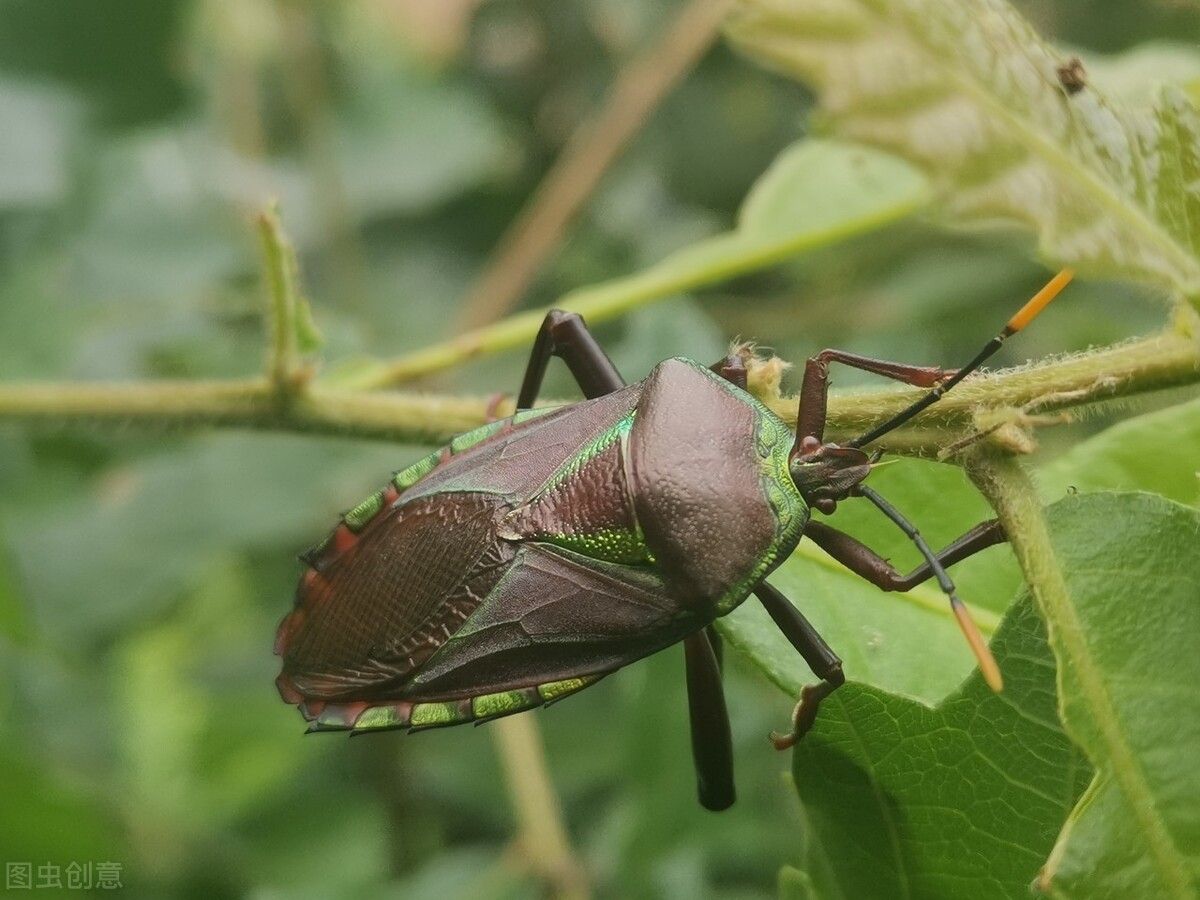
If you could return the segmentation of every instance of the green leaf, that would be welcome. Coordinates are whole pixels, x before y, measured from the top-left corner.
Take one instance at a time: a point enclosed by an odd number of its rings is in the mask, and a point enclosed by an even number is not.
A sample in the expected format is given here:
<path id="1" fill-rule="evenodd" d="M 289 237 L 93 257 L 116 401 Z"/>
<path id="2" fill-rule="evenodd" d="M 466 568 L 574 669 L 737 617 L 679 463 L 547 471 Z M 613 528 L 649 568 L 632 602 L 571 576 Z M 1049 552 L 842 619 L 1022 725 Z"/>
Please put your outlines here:
<path id="1" fill-rule="evenodd" d="M 818 883 L 826 870 L 824 892 L 829 896 L 862 897 L 962 898 L 967 883 L 971 899 L 1024 897 L 1075 798 L 1085 788 L 1088 766 L 1064 734 L 1056 717 L 1053 663 L 1041 624 L 1028 598 L 1012 610 L 992 645 L 1008 679 L 1003 695 L 994 695 L 977 675 L 936 709 L 868 687 L 848 686 L 825 702 L 815 730 L 794 751 L 794 779 L 819 843 L 809 847 L 808 869 Z"/>
<path id="2" fill-rule="evenodd" d="M 1055 68 L 1064 62 L 1004 0 L 949 3 L 932 0 L 741 0 L 729 33 L 741 49 L 818 87 L 827 120 L 837 135 L 890 150 L 928 173 L 943 201 L 946 218 L 961 223 L 1001 220 L 1019 221 L 1037 231 L 1043 254 L 1093 274 L 1135 278 L 1166 286 L 1176 294 L 1200 304 L 1200 193 L 1193 188 L 1200 173 L 1200 117 L 1190 98 L 1179 88 L 1164 87 L 1152 102 L 1126 106 L 1103 96 L 1091 85 L 1070 96 L 1063 88 Z"/>
<path id="3" fill-rule="evenodd" d="M 1200 631 L 1200 560 L 1196 551 L 1200 512 L 1148 494 L 1098 494 L 1070 498 L 1055 505 L 1050 518 L 1055 550 L 1063 564 L 1073 600 L 1074 621 L 1051 623 L 1051 642 L 1058 658 L 1072 663 L 1060 667 L 1061 708 L 1066 728 L 1097 768 L 1097 778 L 1071 816 L 1039 882 L 1056 898 L 1146 897 L 1195 898 L 1200 888 L 1200 791 L 1194 772 L 1200 740 L 1200 658 L 1195 651 L 1195 637 Z"/>
<path id="4" fill-rule="evenodd" d="M 1055 551 L 1065 573 L 1075 620 L 1049 623 L 1054 658 L 1027 595 L 1010 612 L 991 644 L 1007 681 L 1002 695 L 991 695 L 977 674 L 935 709 L 874 687 L 851 683 L 827 700 L 812 734 L 796 748 L 796 784 L 822 845 L 811 850 L 806 868 L 826 895 L 958 897 L 963 879 L 972 881 L 972 898 L 1021 896 L 1044 865 L 1039 883 L 1057 897 L 1193 897 L 1200 868 L 1200 798 L 1192 771 L 1200 741 L 1200 662 L 1191 646 L 1200 627 L 1200 561 L 1195 552 L 1200 512 L 1145 493 L 1075 495 L 1055 504 L 1047 516 Z M 887 673 L 884 661 L 835 639 L 855 631 L 835 622 L 825 635 L 844 656 L 849 677 L 903 686 L 904 692 L 928 698 L 946 675 L 943 641 L 959 639 L 932 620 L 907 622 L 898 617 L 876 620 L 873 639 L 884 655 L 890 643 L 901 647 L 912 671 Z M 759 643 L 757 631 L 745 627 L 740 611 L 730 639 L 789 692 L 811 677 L 785 645 Z M 1067 731 L 1097 769 L 1096 779 L 1073 811 L 1051 854 L 1054 838 L 1089 774 L 1058 722 L 1061 707 Z M 827 588 L 810 578 L 814 589 L 801 605 L 823 631 Z M 864 598 L 845 592 L 840 596 L 848 620 Z M 1056 699 L 1055 658 L 1068 661 L 1058 671 L 1062 707 Z M 890 608 L 876 603 L 873 613 L 891 615 Z"/>
<path id="5" fill-rule="evenodd" d="M 1053 499 L 1071 490 L 1087 491 L 1108 490 L 1147 490 L 1188 505 L 1200 504 L 1200 399 L 1121 422 L 1076 446 L 1039 471 L 1037 480 L 1042 496 Z"/>

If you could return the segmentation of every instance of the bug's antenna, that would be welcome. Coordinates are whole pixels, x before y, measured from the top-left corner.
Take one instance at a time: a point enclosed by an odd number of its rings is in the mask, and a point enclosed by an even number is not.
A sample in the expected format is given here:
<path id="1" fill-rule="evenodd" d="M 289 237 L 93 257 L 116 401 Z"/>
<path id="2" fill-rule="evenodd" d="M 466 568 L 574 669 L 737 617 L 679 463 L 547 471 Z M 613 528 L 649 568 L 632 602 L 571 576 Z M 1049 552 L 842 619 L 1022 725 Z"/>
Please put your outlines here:
<path id="1" fill-rule="evenodd" d="M 970 362 L 945 381 L 939 384 L 907 408 L 866 434 L 849 442 L 846 446 L 858 448 L 886 434 L 906 422 L 937 401 L 967 376 L 978 369 L 986 360 L 999 350 L 1006 338 L 1021 330 L 1049 304 L 1073 278 L 1073 271 L 1068 268 L 1061 271 L 1056 275 L 1008 321 L 1001 332 L 991 339 Z"/>
<path id="2" fill-rule="evenodd" d="M 916 528 L 894 507 L 871 488 L 860 484 L 855 488 L 854 493 L 867 498 L 875 505 L 905 533 L 923 555 L 943 592 L 948 596 L 952 610 L 979 664 L 981 672 L 987 684 L 996 692 L 1000 692 L 1003 685 L 1001 673 L 993 655 L 966 607 L 957 595 L 955 586 L 944 568 Z"/>

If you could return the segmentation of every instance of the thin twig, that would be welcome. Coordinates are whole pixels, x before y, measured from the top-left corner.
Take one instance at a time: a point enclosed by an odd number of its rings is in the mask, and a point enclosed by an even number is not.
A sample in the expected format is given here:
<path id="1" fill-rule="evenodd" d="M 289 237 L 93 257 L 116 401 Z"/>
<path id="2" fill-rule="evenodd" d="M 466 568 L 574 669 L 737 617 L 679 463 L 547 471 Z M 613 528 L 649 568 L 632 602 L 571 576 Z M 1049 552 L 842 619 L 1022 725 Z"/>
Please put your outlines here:
<path id="1" fill-rule="evenodd" d="M 529 868 L 549 885 L 556 900 L 586 900 L 590 895 L 586 874 L 571 852 L 559 802 L 549 779 L 540 734 L 533 718 L 527 714 L 500 719 L 494 725 L 493 735 L 505 775 L 505 781 L 519 824 L 518 849 Z"/>
<path id="2" fill-rule="evenodd" d="M 568 225 L 594 191 L 597 184 L 631 139 L 638 133 L 667 94 L 713 42 L 731 2 L 727 0 L 691 0 L 658 43 L 622 70 L 602 108 L 576 128 L 551 170 L 544 177 L 524 209 L 501 238 L 490 261 L 467 295 L 457 331 L 470 330 L 498 319 L 516 304 L 546 259 L 559 243 Z"/>

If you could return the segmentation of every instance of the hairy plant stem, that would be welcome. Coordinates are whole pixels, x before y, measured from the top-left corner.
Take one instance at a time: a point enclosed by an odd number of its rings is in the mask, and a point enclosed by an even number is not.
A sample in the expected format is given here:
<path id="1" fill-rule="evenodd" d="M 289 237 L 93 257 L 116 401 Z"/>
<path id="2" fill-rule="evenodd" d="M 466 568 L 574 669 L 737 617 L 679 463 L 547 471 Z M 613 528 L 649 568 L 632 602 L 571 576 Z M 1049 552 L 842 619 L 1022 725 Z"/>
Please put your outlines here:
<path id="1" fill-rule="evenodd" d="M 210 426 L 339 435 L 407 443 L 444 444 L 455 435 L 486 422 L 490 413 L 502 416 L 512 413 L 512 400 L 398 392 L 368 392 L 327 387 L 285 375 L 292 392 L 287 403 L 279 404 L 278 383 L 268 379 L 147 382 L 122 384 L 34 383 L 0 385 L 0 420 L 52 426 L 87 425 L 98 427 L 144 426 L 162 428 Z M 1200 346 L 1187 337 L 1169 331 L 1148 338 L 1022 367 L 973 376 L 911 424 L 888 435 L 883 443 L 891 453 L 934 457 L 954 443 L 986 431 L 980 442 L 1012 452 L 1028 452 L 1033 445 L 1028 433 L 1049 412 L 1076 410 L 1094 403 L 1200 382 Z M 829 404 L 829 436 L 835 440 L 855 435 L 907 405 L 920 393 L 905 389 L 831 396 Z M 787 422 L 795 423 L 796 401 L 768 388 L 761 398 Z"/>

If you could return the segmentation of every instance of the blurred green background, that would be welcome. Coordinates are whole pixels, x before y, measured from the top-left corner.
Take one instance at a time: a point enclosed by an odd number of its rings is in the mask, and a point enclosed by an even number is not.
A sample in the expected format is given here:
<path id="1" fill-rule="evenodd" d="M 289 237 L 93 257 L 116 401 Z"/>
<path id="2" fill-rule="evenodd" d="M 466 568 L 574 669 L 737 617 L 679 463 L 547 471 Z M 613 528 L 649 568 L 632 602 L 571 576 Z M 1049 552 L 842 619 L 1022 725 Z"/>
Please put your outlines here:
<path id="1" fill-rule="evenodd" d="M 262 365 L 264 298 L 253 215 L 278 196 L 330 359 L 392 355 L 453 334 L 464 294 L 576 125 L 599 103 L 624 66 L 659 37 L 684 5 L 640 0 L 370 0 L 344 5 L 256 0 L 0 1 L 0 380 L 240 377 Z M 273 628 L 290 606 L 299 552 L 324 534 L 339 513 L 428 448 L 273 434 L 1 428 L 0 439 L 0 861 L 40 864 L 119 862 L 125 897 L 540 897 L 542 889 L 511 852 L 514 820 L 488 727 L 354 739 L 302 736 L 303 722 L 274 692 Z M 791 702 L 731 659 L 730 691 L 741 801 L 717 817 L 694 803 L 679 647 L 538 714 L 571 837 L 597 897 L 773 897 L 779 866 L 798 856 L 799 808 L 765 732 L 786 722 Z M 1027 236 L 1002 232 L 946 235 L 930 223 L 911 221 L 696 296 L 670 299 L 597 329 L 627 378 L 638 378 L 665 355 L 717 359 L 732 336 L 755 337 L 795 362 L 825 345 L 916 362 L 952 364 L 968 355 L 1044 277 Z M 521 303 L 542 306 L 572 288 L 633 272 L 700 237 L 731 227 L 740 199 L 778 152 L 803 134 L 812 97 L 803 90 L 715 44 L 630 143 Z M 1200 32 L 1196 7 L 1181 2 L 1063 3 L 1020 4 L 1043 33 L 1090 56 Z M 998 364 L 1104 343 L 1156 328 L 1163 314 L 1122 287 L 1091 284 L 1051 310 Z M 423 383 L 431 390 L 477 394 L 516 387 L 525 360 L 514 352 Z M 561 374 L 548 393 L 570 392 Z"/>

